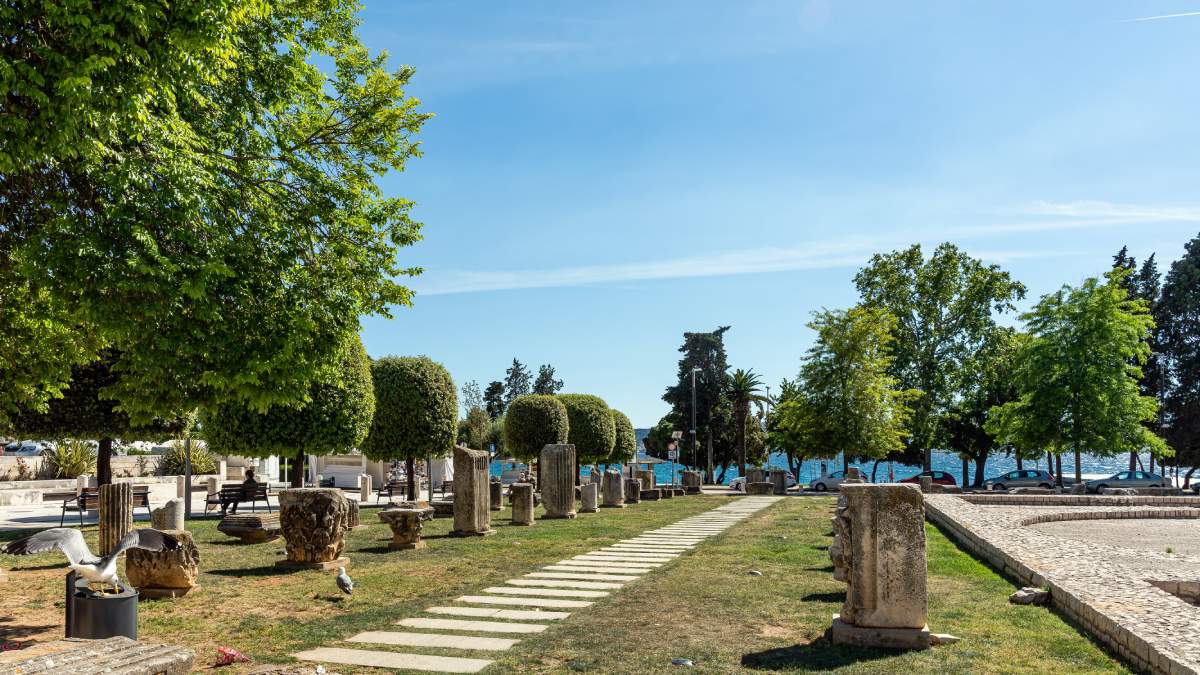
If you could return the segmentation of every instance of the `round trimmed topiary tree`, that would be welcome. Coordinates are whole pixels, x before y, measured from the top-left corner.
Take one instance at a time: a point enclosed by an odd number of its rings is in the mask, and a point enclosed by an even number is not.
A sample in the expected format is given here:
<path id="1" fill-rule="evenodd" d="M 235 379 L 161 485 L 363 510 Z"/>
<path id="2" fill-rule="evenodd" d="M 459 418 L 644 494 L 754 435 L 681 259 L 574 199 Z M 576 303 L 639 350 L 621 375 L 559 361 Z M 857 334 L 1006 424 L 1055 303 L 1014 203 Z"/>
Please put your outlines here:
<path id="1" fill-rule="evenodd" d="M 356 333 L 344 346 L 338 362 L 321 369 L 310 386 L 308 402 L 290 406 L 276 405 L 264 411 L 253 410 L 240 403 L 229 403 L 218 406 L 204 414 L 202 432 L 210 450 L 217 453 L 264 458 L 274 456 L 293 459 L 289 480 L 294 488 L 303 486 L 305 455 L 344 454 L 359 446 L 367 435 L 375 410 L 370 361 L 359 337 Z"/>
<path id="2" fill-rule="evenodd" d="M 504 446 L 507 453 L 513 457 L 527 462 L 536 459 L 544 446 L 550 444 L 562 444 L 568 442 L 569 426 L 568 412 L 564 404 L 552 395 L 531 394 L 518 397 L 510 404 L 504 419 Z"/>
<path id="3" fill-rule="evenodd" d="M 615 425 L 606 403 L 598 396 L 582 394 L 561 394 L 556 396 L 567 408 L 569 424 L 568 442 L 575 446 L 577 459 L 576 480 L 578 480 L 578 465 L 585 463 L 591 464 L 606 461 L 613 451 L 616 437 Z"/>
<path id="4" fill-rule="evenodd" d="M 389 356 L 372 362 L 371 371 L 376 397 L 376 412 L 368 435 L 362 446 L 364 454 L 377 461 L 405 460 L 409 480 L 409 500 L 416 500 L 418 486 L 415 478 L 415 461 L 443 454 L 453 448 L 457 433 L 457 391 L 449 372 L 441 365 L 424 356 L 414 357 Z"/>
<path id="5" fill-rule="evenodd" d="M 610 409 L 615 429 L 615 439 L 614 448 L 607 462 L 622 464 L 632 461 L 636 454 L 636 432 L 629 418 L 621 411 L 614 409 Z"/>

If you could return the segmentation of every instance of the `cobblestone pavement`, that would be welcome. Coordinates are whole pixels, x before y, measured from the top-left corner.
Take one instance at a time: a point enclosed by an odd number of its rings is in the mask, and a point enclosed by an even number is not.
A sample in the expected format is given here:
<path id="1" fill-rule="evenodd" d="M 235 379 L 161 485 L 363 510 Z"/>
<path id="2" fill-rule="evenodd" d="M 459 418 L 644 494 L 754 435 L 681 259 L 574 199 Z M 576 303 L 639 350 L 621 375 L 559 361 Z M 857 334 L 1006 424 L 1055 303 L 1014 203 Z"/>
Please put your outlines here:
<path id="1" fill-rule="evenodd" d="M 1048 535 L 1089 543 L 1101 543 L 1131 549 L 1167 552 L 1188 555 L 1200 555 L 1200 528 L 1195 519 L 1179 520 L 1132 520 L 1096 520 L 1048 522 L 1029 526 Z"/>
<path id="2" fill-rule="evenodd" d="M 1092 499 L 1084 506 L 1040 505 L 1035 498 L 1017 504 L 983 505 L 952 495 L 926 495 L 926 517 L 974 553 L 1023 584 L 1050 588 L 1053 604 L 1135 666 L 1158 673 L 1200 673 L 1200 609 L 1186 600 L 1200 599 L 1200 556 L 1134 549 L 1098 541 L 1085 542 L 1058 537 L 1037 528 L 1038 523 L 1071 520 L 1091 522 L 1107 518 L 1193 520 L 1200 515 L 1200 500 L 1181 503 L 1178 499 L 1163 498 L 1163 507 L 1141 499 L 1137 506 L 1107 506 Z"/>

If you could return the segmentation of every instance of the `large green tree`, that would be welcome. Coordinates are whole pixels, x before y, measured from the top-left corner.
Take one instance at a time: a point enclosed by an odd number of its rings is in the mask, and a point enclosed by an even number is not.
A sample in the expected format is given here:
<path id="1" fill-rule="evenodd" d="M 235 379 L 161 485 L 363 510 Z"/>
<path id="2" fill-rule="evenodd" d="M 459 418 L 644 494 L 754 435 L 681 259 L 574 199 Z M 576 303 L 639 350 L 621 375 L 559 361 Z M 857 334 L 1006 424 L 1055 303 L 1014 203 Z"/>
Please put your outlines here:
<path id="1" fill-rule="evenodd" d="M 695 413 L 697 441 L 711 449 L 716 445 L 718 458 L 723 432 L 733 428 L 732 411 L 726 388 L 728 366 L 723 337 L 730 327 L 722 326 L 711 332 L 684 332 L 684 341 L 678 351 L 685 355 L 678 362 L 677 382 L 668 387 L 662 398 L 672 407 L 672 412 L 683 425 L 680 430 L 686 432 L 690 429 L 693 412 L 693 369 L 699 369 L 695 374 Z M 692 452 L 679 454 L 681 458 L 691 458 L 693 467 L 702 465 L 700 448 L 689 448 Z M 706 479 L 711 483 L 715 478 L 709 475 Z M 691 446 L 691 438 L 684 442 Z"/>
<path id="2" fill-rule="evenodd" d="M 922 394 L 913 403 L 913 416 L 907 448 L 913 459 L 920 453 L 926 470 L 930 468 L 931 450 L 936 440 L 938 422 L 972 376 L 965 365 L 995 326 L 994 315 L 1016 309 L 1014 302 L 1024 297 L 1025 287 L 995 265 L 987 265 L 948 243 L 942 243 L 927 260 L 918 244 L 901 251 L 875 255 L 869 264 L 856 275 L 855 283 L 865 305 L 887 309 L 895 318 L 892 372 L 902 388 L 919 390 Z"/>
<path id="3" fill-rule="evenodd" d="M 1080 456 L 1085 451 L 1104 457 L 1134 450 L 1148 450 L 1159 456 L 1170 452 L 1163 440 L 1143 424 L 1156 418 L 1157 400 L 1140 392 L 1141 366 L 1150 354 L 1147 338 L 1154 324 L 1145 301 L 1129 298 L 1124 282 L 1129 271 L 1118 269 L 1109 273 L 1103 281 L 1091 277 L 1078 287 L 1066 287 L 1043 297 L 1032 311 L 1023 315 L 1032 338 L 1021 353 L 1015 379 L 1021 396 L 992 410 L 985 428 L 1001 442 L 1024 448 L 1045 448 L 1060 458 L 1063 452 L 1074 452 L 1076 482 L 1081 479 Z M 1062 478 L 1060 468 L 1056 473 L 1060 486 Z"/>
<path id="4" fill-rule="evenodd" d="M 564 405 L 568 413 L 569 427 L 568 442 L 575 446 L 577 464 L 589 464 L 606 461 L 612 454 L 616 441 L 616 428 L 609 408 L 603 399 L 597 396 L 584 394 L 560 394 L 555 397 Z M 575 477 L 578 481 L 578 470 Z"/>
<path id="5" fill-rule="evenodd" d="M 505 414 L 507 403 L 504 397 L 504 383 L 497 381 L 491 381 L 483 392 L 485 409 L 491 419 L 495 420 L 500 418 Z"/>
<path id="6" fill-rule="evenodd" d="M 519 397 L 532 393 L 532 377 L 527 367 L 515 357 L 511 366 L 506 370 L 504 384 L 504 401 L 506 407 Z"/>
<path id="7" fill-rule="evenodd" d="M 385 55 L 370 55 L 356 35 L 359 5 L 351 0 L 266 2 L 262 0 L 112 0 L 101 3 L 36 0 L 8 4 L 0 13 L 0 76 L 4 111 L 0 122 L 0 318 L 19 331 L 0 333 L 0 374 L 17 373 L 20 389 L 0 395 L 37 408 L 63 386 L 72 364 L 91 361 L 102 346 L 118 350 L 120 379 L 110 392 L 135 422 L 149 420 L 167 410 L 211 408 L 231 401 L 260 410 L 300 403 L 359 326 L 359 317 L 410 303 L 410 292 L 397 280 L 418 270 L 397 265 L 397 251 L 420 237 L 407 199 L 383 196 L 377 180 L 419 153 L 414 136 L 428 116 L 404 93 L 412 68 L 388 69 Z M 41 338 L 18 347 L 33 327 Z"/>
<path id="8" fill-rule="evenodd" d="M 554 367 L 548 364 L 543 364 L 540 367 L 532 388 L 532 393 L 539 394 L 553 395 L 561 391 L 564 385 L 562 380 L 556 378 L 556 372 Z"/>
<path id="9" fill-rule="evenodd" d="M 746 476 L 746 429 L 750 415 L 751 403 L 764 401 L 764 396 L 761 392 L 762 385 L 761 378 L 751 370 L 737 369 L 728 375 L 727 386 L 727 395 L 732 405 L 735 427 L 735 434 L 738 457 L 739 476 Z"/>
<path id="10" fill-rule="evenodd" d="M 513 457 L 528 462 L 535 460 L 545 445 L 568 443 L 569 421 L 567 408 L 554 396 L 538 394 L 529 394 L 518 398 L 511 403 L 504 419 L 504 443 L 507 453 Z"/>
<path id="11" fill-rule="evenodd" d="M 1154 314 L 1160 324 L 1158 343 L 1163 384 L 1163 399 L 1162 422 L 1166 439 L 1177 454 L 1179 463 L 1192 467 L 1186 474 L 1186 481 L 1200 462 L 1200 234 L 1186 244 L 1184 256 L 1172 263 L 1165 278 L 1159 303 Z"/>
<path id="12" fill-rule="evenodd" d="M 1121 284 L 1126 290 L 1130 298 L 1145 301 L 1152 317 L 1158 317 L 1161 291 L 1161 282 L 1154 253 L 1147 257 L 1139 268 L 1133 256 L 1129 255 L 1127 247 L 1123 247 L 1113 258 L 1113 269 L 1122 272 Z M 1150 350 L 1149 354 L 1141 365 L 1142 378 L 1139 384 L 1141 392 L 1160 401 L 1163 394 L 1163 374 L 1161 364 L 1161 350 L 1158 322 L 1156 318 L 1156 325 L 1150 329 L 1147 339 Z M 1132 449 L 1129 454 L 1129 467 L 1131 471 L 1138 468 L 1138 449 Z M 1147 422 L 1147 426 L 1156 433 L 1161 433 L 1161 426 L 1157 418 Z"/>
<path id="13" fill-rule="evenodd" d="M 613 450 L 607 459 L 607 463 L 613 463 L 622 464 L 632 461 L 636 455 L 637 449 L 636 432 L 628 416 L 616 409 L 609 409 L 614 423 L 615 437 Z"/>
<path id="14" fill-rule="evenodd" d="M 293 487 L 302 487 L 304 477 L 304 462 L 306 455 L 344 454 L 360 446 L 371 426 L 376 407 L 370 361 L 358 336 L 352 335 L 345 341 L 336 359 L 319 370 L 307 393 L 307 400 L 299 403 L 276 404 L 263 411 L 236 401 L 225 402 L 205 411 L 202 420 L 203 436 L 212 452 L 262 458 L 273 456 L 293 459 L 290 480 Z"/>
<path id="15" fill-rule="evenodd" d="M 807 352 L 800 373 L 799 394 L 776 409 L 774 414 L 781 429 L 799 439 L 799 444 L 815 456 L 831 457 L 843 452 L 843 464 L 847 467 L 851 458 L 881 458 L 903 446 L 911 413 L 908 403 L 915 393 L 899 389 L 899 382 L 891 373 L 893 344 L 896 319 L 884 309 L 860 306 L 847 310 L 824 310 L 816 313 L 809 325 L 818 335 Z"/>
<path id="16" fill-rule="evenodd" d="M 457 395 L 453 380 L 444 366 L 424 356 L 412 357 L 389 356 L 371 362 L 370 370 L 376 397 L 376 411 L 367 436 L 362 445 L 363 453 L 377 461 L 405 460 L 408 479 L 408 498 L 414 501 L 418 496 L 419 482 L 416 478 L 415 461 L 442 455 L 452 450 L 456 439 Z"/>
<path id="17" fill-rule="evenodd" d="M 194 415 L 182 414 L 167 415 L 142 424 L 135 424 L 128 415 L 119 409 L 108 393 L 121 377 L 112 367 L 118 360 L 118 355 L 110 351 L 103 351 L 97 360 L 73 368 L 69 381 L 61 396 L 50 400 L 43 411 L 24 410 L 12 417 L 12 427 L 19 435 L 55 438 L 96 439 L 98 443 L 96 462 L 96 475 L 99 486 L 111 483 L 111 459 L 114 439 L 161 441 L 188 431 L 194 421 Z"/>

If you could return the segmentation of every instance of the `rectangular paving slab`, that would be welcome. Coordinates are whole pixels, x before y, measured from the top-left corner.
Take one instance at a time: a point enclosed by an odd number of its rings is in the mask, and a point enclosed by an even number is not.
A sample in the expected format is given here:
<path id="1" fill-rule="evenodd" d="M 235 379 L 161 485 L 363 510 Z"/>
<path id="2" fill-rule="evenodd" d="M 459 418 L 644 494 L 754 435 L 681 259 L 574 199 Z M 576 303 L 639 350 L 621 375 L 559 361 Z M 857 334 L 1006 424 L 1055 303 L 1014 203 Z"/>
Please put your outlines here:
<path id="1" fill-rule="evenodd" d="M 425 613 L 486 618 L 496 618 L 516 620 L 561 620 L 570 616 L 570 612 L 562 612 L 542 610 L 520 610 L 480 607 L 458 607 L 437 606 L 424 609 Z"/>
<path id="2" fill-rule="evenodd" d="M 603 591 L 569 590 L 534 588 L 512 587 L 487 587 L 483 592 L 491 594 L 506 595 L 576 598 L 594 598 L 607 597 L 610 593 Z"/>
<path id="3" fill-rule="evenodd" d="M 621 556 L 617 557 L 609 555 L 607 556 L 588 554 L 589 555 L 578 556 L 572 560 L 585 563 L 602 562 L 624 563 L 651 564 L 658 566 L 671 559 L 653 558 L 649 559 Z"/>
<path id="4" fill-rule="evenodd" d="M 493 662 L 489 660 L 362 650 L 338 648 L 318 648 L 291 655 L 295 658 L 302 660 L 373 667 L 449 673 L 477 673 Z"/>
<path id="5" fill-rule="evenodd" d="M 427 647 L 480 651 L 502 651 L 510 649 L 514 644 L 519 643 L 518 639 L 441 634 L 383 631 L 367 631 L 349 638 L 346 642 L 389 645 L 394 646 Z"/>
<path id="6" fill-rule="evenodd" d="M 542 624 L 514 623 L 483 621 L 421 617 L 414 617 L 399 620 L 395 624 L 409 628 L 469 631 L 499 633 L 528 634 L 544 632 L 548 626 Z"/>
<path id="7" fill-rule="evenodd" d="M 551 572 L 539 572 L 529 573 L 523 576 L 530 578 L 557 579 L 565 579 L 587 581 L 633 581 L 640 577 L 633 575 L 611 574 L 598 573 L 592 574 L 561 572 Z"/>
<path id="8" fill-rule="evenodd" d="M 622 583 L 591 581 L 548 579 L 534 579 L 510 579 L 504 583 L 514 586 L 553 587 L 561 588 L 595 590 L 610 590 L 622 588 Z"/>
<path id="9" fill-rule="evenodd" d="M 650 561 L 640 560 L 633 562 L 581 556 L 580 558 L 560 561 L 555 565 L 564 566 L 599 567 L 628 568 L 648 568 L 659 567 L 663 563 Z"/>
<path id="10" fill-rule="evenodd" d="M 607 573 L 612 572 L 621 574 L 638 575 L 650 572 L 649 568 L 641 567 L 619 566 L 594 566 L 590 564 L 573 562 L 571 565 L 549 565 L 541 569 L 553 572 L 565 572 L 580 573 L 584 572 L 603 573 Z"/>
<path id="11" fill-rule="evenodd" d="M 456 598 L 456 602 L 479 604 L 507 605 L 558 608 L 579 608 L 591 606 L 593 602 L 589 601 L 554 598 L 514 597 L 466 595 Z"/>

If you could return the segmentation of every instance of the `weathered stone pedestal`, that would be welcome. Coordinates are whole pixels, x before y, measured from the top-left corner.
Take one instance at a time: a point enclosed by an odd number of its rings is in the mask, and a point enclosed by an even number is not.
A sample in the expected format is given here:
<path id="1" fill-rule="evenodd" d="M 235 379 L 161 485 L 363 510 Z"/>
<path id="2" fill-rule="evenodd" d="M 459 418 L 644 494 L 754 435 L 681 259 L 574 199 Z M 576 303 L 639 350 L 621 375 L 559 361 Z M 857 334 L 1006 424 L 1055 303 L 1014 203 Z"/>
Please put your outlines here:
<path id="1" fill-rule="evenodd" d="M 126 482 L 116 484 L 104 485 L 99 488 L 98 506 L 99 528 L 98 553 L 105 556 L 115 547 L 117 543 L 133 526 L 132 486 Z"/>
<path id="2" fill-rule="evenodd" d="M 493 479 L 489 484 L 490 508 L 491 511 L 500 511 L 502 508 L 502 504 L 503 484 L 497 479 Z"/>
<path id="3" fill-rule="evenodd" d="M 580 513 L 594 513 L 598 511 L 598 505 L 599 485 L 591 482 L 580 485 L 581 504 L 579 510 Z"/>
<path id="4" fill-rule="evenodd" d="M 783 470 L 771 470 L 768 475 L 769 481 L 772 485 L 772 493 L 775 495 L 787 495 L 787 472 Z"/>
<path id="5" fill-rule="evenodd" d="M 154 529 L 176 531 L 185 529 L 185 520 L 184 499 L 175 498 L 167 501 L 162 507 L 151 510 L 151 524 Z"/>
<path id="6" fill-rule="evenodd" d="M 747 495 L 769 495 L 772 493 L 773 485 L 769 482 L 752 482 L 746 484 L 746 491 Z"/>
<path id="7" fill-rule="evenodd" d="M 425 509 L 413 508 L 387 508 L 378 513 L 379 520 L 388 525 L 392 532 L 393 538 L 389 545 L 390 550 L 407 550 L 424 548 L 426 544 L 420 537 Z M 427 507 L 428 511 L 432 511 L 431 507 Z"/>
<path id="8" fill-rule="evenodd" d="M 692 470 L 685 470 L 681 472 L 681 480 L 685 493 L 689 495 L 701 494 L 702 477 L 700 472 Z"/>
<path id="9" fill-rule="evenodd" d="M 625 505 L 623 480 L 620 472 L 616 470 L 607 470 L 602 476 L 600 485 L 603 495 L 602 507 L 607 508 L 624 508 Z"/>
<path id="10" fill-rule="evenodd" d="M 281 537 L 281 528 L 278 514 L 258 514 L 234 514 L 226 515 L 217 526 L 218 531 L 224 534 L 241 539 L 243 542 L 252 544 L 272 541 Z"/>
<path id="11" fill-rule="evenodd" d="M 184 647 L 140 643 L 127 637 L 112 637 L 100 640 L 68 639 L 38 644 L 27 648 L 0 652 L 0 673 L 16 673 L 46 675 L 69 673 L 73 675 L 96 675 L 102 673 L 119 673 L 123 675 L 185 675 L 191 672 L 195 661 L 195 651 Z"/>
<path id="12" fill-rule="evenodd" d="M 932 476 L 918 476 L 920 491 L 925 494 L 933 493 L 933 485 Z"/>
<path id="13" fill-rule="evenodd" d="M 369 474 L 361 474 L 359 478 L 360 502 L 361 504 L 365 504 L 369 503 L 373 495 L 373 477 Z"/>
<path id="14" fill-rule="evenodd" d="M 360 507 L 358 502 L 351 499 L 347 499 L 347 530 L 354 530 L 366 526 L 360 522 Z"/>
<path id="15" fill-rule="evenodd" d="M 512 524 L 517 525 L 534 525 L 534 496 L 533 485 L 528 483 L 515 483 L 510 486 L 510 492 L 512 507 Z"/>
<path id="16" fill-rule="evenodd" d="M 640 502 L 641 486 L 641 480 L 634 478 L 625 478 L 623 482 L 625 493 L 625 499 L 626 503 L 634 504 Z"/>
<path id="17" fill-rule="evenodd" d="M 310 569 L 333 570 L 349 564 L 349 558 L 341 555 L 345 543 L 344 539 L 347 528 L 349 505 L 341 490 L 334 488 L 294 488 L 282 490 L 279 495 L 279 515 L 281 531 L 286 541 L 287 559 L 275 562 L 276 567 L 284 569 Z"/>
<path id="18" fill-rule="evenodd" d="M 542 517 L 548 519 L 559 518 L 576 518 L 574 481 L 576 452 L 574 444 L 553 444 L 544 446 L 540 456 L 541 478 L 540 492 L 547 513 Z"/>
<path id="19" fill-rule="evenodd" d="M 746 472 L 746 484 L 766 482 L 766 472 L 760 468 L 748 468 Z"/>
<path id="20" fill-rule="evenodd" d="M 917 486 L 908 484 L 843 484 L 836 513 L 833 519 L 834 540 L 829 553 L 835 569 L 834 577 L 848 584 L 845 602 L 829 633 L 834 644 L 911 649 L 929 649 L 930 636 L 927 624 L 926 557 L 922 493 Z"/>
<path id="21" fill-rule="evenodd" d="M 138 590 L 140 599 L 152 599 L 180 597 L 197 588 L 200 555 L 191 533 L 185 530 L 169 530 L 168 533 L 179 541 L 180 546 L 176 550 L 154 552 L 141 549 L 130 549 L 126 554 L 126 580 Z"/>
<path id="22" fill-rule="evenodd" d="M 674 498 L 675 494 L 674 489 L 669 486 L 659 486 L 655 491 L 659 492 L 661 499 L 669 499 Z"/>
<path id="23" fill-rule="evenodd" d="M 643 491 L 655 489 L 657 487 L 656 482 L 656 477 L 654 471 L 650 470 L 638 470 L 636 473 L 642 484 L 641 488 Z"/>
<path id="24" fill-rule="evenodd" d="M 640 501 L 656 501 L 662 499 L 662 491 L 658 489 L 644 489 L 640 491 Z"/>
<path id="25" fill-rule="evenodd" d="M 488 472 L 490 457 L 486 451 L 474 450 L 459 446 L 454 449 L 453 457 L 454 475 L 454 528 L 450 535 L 455 536 L 483 536 L 493 534 L 494 530 L 490 526 L 490 492 Z"/>

